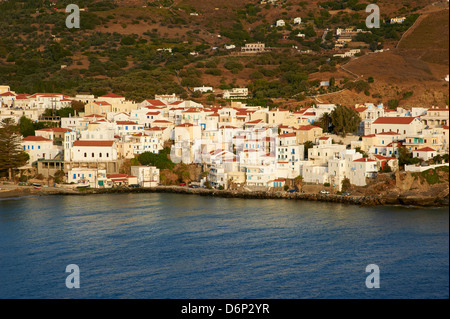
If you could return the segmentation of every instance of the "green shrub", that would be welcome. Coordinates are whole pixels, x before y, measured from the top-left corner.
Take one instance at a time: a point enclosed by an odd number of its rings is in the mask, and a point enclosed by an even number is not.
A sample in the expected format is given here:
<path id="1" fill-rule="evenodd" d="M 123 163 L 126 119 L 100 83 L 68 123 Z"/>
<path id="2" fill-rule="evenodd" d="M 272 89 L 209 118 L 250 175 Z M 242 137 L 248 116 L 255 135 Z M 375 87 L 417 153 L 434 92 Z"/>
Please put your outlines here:
<path id="1" fill-rule="evenodd" d="M 155 166 L 159 169 L 172 169 L 175 167 L 175 163 L 173 163 L 169 157 L 170 153 L 170 148 L 164 148 L 166 149 L 160 151 L 159 154 L 155 154 L 150 152 L 146 152 L 139 155 L 138 158 L 139 162 L 143 165 L 151 165 Z"/>

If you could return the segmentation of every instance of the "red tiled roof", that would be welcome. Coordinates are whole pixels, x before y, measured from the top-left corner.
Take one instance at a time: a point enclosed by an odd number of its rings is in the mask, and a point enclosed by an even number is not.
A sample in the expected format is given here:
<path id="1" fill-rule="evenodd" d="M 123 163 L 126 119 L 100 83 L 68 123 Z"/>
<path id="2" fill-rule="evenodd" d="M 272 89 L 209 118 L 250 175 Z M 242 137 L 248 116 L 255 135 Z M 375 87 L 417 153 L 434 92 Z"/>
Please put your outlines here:
<path id="1" fill-rule="evenodd" d="M 144 107 L 148 109 L 151 110 L 161 110 L 162 108 L 161 107 L 149 105 L 149 106 Z"/>
<path id="2" fill-rule="evenodd" d="M 320 137 L 319 140 L 326 140 L 331 139 L 331 137 Z"/>
<path id="3" fill-rule="evenodd" d="M 194 125 L 190 123 L 186 123 L 178 125 L 175 127 L 193 127 Z"/>
<path id="4" fill-rule="evenodd" d="M 6 92 L 1 94 L 0 95 L 1 96 L 14 96 L 16 95 L 10 92 Z"/>
<path id="5" fill-rule="evenodd" d="M 90 114 L 92 115 L 87 115 L 84 117 L 106 117 L 102 115 Z"/>
<path id="6" fill-rule="evenodd" d="M 59 93 L 36 93 L 34 94 L 29 97 L 34 98 L 35 98 L 39 96 L 47 97 L 51 97 L 62 96 L 64 97 L 64 95 Z"/>
<path id="7" fill-rule="evenodd" d="M 113 146 L 114 142 L 115 141 L 103 140 L 78 140 L 73 143 L 73 146 L 88 147 L 109 147 Z"/>
<path id="8" fill-rule="evenodd" d="M 292 137 L 296 137 L 296 133 L 287 133 L 279 135 L 279 138 Z"/>
<path id="9" fill-rule="evenodd" d="M 198 113 L 200 112 L 196 109 L 194 108 L 190 108 L 182 112 L 185 113 Z"/>
<path id="10" fill-rule="evenodd" d="M 310 110 L 310 107 L 304 107 L 302 108 L 298 111 L 294 112 L 294 114 L 301 114 L 305 113 L 309 108 Z"/>
<path id="11" fill-rule="evenodd" d="M 364 112 L 366 109 L 367 111 L 367 107 L 359 107 L 354 109 L 356 110 L 356 111 L 360 113 Z"/>
<path id="12" fill-rule="evenodd" d="M 368 134 L 370 135 L 361 136 L 364 138 L 376 137 L 376 135 L 374 134 Z"/>
<path id="13" fill-rule="evenodd" d="M 421 152 L 435 152 L 436 150 L 432 148 L 428 147 L 424 147 L 426 148 L 422 148 L 414 151 Z"/>
<path id="14" fill-rule="evenodd" d="M 387 147 L 392 147 L 397 146 L 398 148 L 399 144 L 401 147 L 402 143 L 400 142 L 392 142 L 388 144 Z"/>
<path id="15" fill-rule="evenodd" d="M 172 122 L 165 120 L 157 120 L 153 121 L 153 123 L 172 123 Z"/>
<path id="16" fill-rule="evenodd" d="M 93 103 L 101 106 L 110 105 L 111 105 L 111 104 L 105 101 L 96 101 Z"/>
<path id="17" fill-rule="evenodd" d="M 386 156 L 375 154 L 377 155 L 372 155 L 379 160 L 384 160 L 397 159 L 394 157 L 384 157 Z"/>
<path id="18" fill-rule="evenodd" d="M 308 130 L 306 131 L 313 129 L 320 128 L 320 127 L 312 125 L 302 125 L 304 126 L 300 126 L 299 128 L 293 130 Z"/>
<path id="19" fill-rule="evenodd" d="M 130 121 L 117 121 L 116 124 L 119 125 L 138 125 L 138 123 Z"/>
<path id="20" fill-rule="evenodd" d="M 52 141 L 49 139 L 45 138 L 41 136 L 28 136 L 23 139 L 23 141 L 37 142 L 44 141 Z"/>
<path id="21" fill-rule="evenodd" d="M 147 131 L 162 131 L 168 128 L 160 127 L 153 127 L 151 128 L 144 129 Z"/>
<path id="22" fill-rule="evenodd" d="M 414 117 L 380 117 L 374 121 L 373 124 L 389 124 L 406 125 L 410 124 L 412 122 L 417 118 Z"/>
<path id="23" fill-rule="evenodd" d="M 250 121 L 245 123 L 246 124 L 256 124 L 262 122 L 262 120 L 261 119 L 257 119 L 257 120 Z"/>
<path id="24" fill-rule="evenodd" d="M 376 161 L 371 159 L 365 158 L 361 158 L 353 161 L 354 162 L 376 162 Z"/>
<path id="25" fill-rule="evenodd" d="M 148 102 L 153 106 L 165 106 L 167 105 L 160 100 L 145 100 Z"/>
<path id="26" fill-rule="evenodd" d="M 17 95 L 16 96 L 16 100 L 23 99 L 27 99 L 31 96 L 27 94 L 19 94 Z"/>

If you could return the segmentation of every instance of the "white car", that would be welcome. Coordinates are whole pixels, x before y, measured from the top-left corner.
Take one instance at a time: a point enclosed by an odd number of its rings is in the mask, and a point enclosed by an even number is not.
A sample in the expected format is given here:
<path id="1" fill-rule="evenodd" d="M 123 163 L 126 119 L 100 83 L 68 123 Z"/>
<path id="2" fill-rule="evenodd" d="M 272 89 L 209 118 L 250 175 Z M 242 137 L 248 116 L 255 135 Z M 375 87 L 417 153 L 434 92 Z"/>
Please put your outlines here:
<path id="1" fill-rule="evenodd" d="M 318 193 L 323 194 L 331 194 L 329 192 L 325 190 L 322 190 Z"/>

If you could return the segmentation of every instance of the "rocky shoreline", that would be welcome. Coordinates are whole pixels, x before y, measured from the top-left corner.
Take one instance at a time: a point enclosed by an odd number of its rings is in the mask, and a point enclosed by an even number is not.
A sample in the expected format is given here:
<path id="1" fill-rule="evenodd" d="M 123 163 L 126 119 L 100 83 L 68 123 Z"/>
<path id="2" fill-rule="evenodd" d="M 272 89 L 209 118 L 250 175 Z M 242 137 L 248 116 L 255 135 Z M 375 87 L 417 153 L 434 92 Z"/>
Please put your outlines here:
<path id="1" fill-rule="evenodd" d="M 259 199 L 286 199 L 301 200 L 347 204 L 363 206 L 391 206 L 396 205 L 422 207 L 449 207 L 449 202 L 448 189 L 445 193 L 438 194 L 434 196 L 420 196 L 413 194 L 397 194 L 393 193 L 388 196 L 375 195 L 365 196 L 345 196 L 330 194 L 326 195 L 322 194 L 302 193 L 272 192 L 254 192 L 244 191 L 222 190 L 198 188 L 191 188 L 175 186 L 160 186 L 152 188 L 137 188 L 133 189 L 127 188 L 99 189 L 89 189 L 81 191 L 74 189 L 66 189 L 30 190 L 24 190 L 16 189 L 10 192 L 3 192 L 4 194 L 0 198 L 9 198 L 36 195 L 75 195 L 79 196 L 97 194 L 132 193 L 168 193 L 187 194 L 203 196 L 210 196 L 226 198 Z M 6 194 L 10 193 L 11 197 Z"/>

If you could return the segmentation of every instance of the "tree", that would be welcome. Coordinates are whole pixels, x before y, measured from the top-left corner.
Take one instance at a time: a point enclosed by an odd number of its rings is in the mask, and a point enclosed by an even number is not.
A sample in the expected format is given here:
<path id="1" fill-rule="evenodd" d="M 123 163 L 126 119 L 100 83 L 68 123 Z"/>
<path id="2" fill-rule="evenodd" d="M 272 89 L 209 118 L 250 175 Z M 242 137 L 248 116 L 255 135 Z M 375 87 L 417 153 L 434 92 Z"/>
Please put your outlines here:
<path id="1" fill-rule="evenodd" d="M 308 150 L 313 147 L 314 143 L 311 141 L 307 141 L 303 143 L 304 147 L 304 157 L 305 159 L 308 158 Z"/>
<path id="2" fill-rule="evenodd" d="M 299 175 L 300 176 L 298 176 L 294 179 L 294 183 L 295 187 L 299 190 L 297 191 L 301 191 L 301 190 L 303 183 L 303 177 Z"/>
<path id="3" fill-rule="evenodd" d="M 69 115 L 72 115 L 73 117 L 74 113 L 75 113 L 73 108 L 69 107 L 64 107 L 66 108 L 61 108 L 61 109 L 57 111 L 57 115 L 61 117 L 69 117 Z"/>
<path id="4" fill-rule="evenodd" d="M 414 158 L 413 159 L 412 154 L 406 147 L 402 146 L 403 147 L 399 147 L 398 152 L 398 157 L 399 167 L 404 167 L 404 165 L 418 164 L 422 161 L 418 158 Z"/>
<path id="5" fill-rule="evenodd" d="M 356 132 L 361 121 L 361 119 L 357 111 L 353 109 L 339 105 L 331 113 L 331 119 L 334 129 L 333 129 L 336 134 L 340 134 L 344 136 L 348 133 Z"/>
<path id="6" fill-rule="evenodd" d="M 71 102 L 72 109 L 78 113 L 83 112 L 84 112 L 85 108 L 85 103 L 84 103 L 80 101 L 75 101 L 75 100 Z"/>
<path id="7" fill-rule="evenodd" d="M 335 85 L 335 78 L 333 77 L 332 76 L 329 80 L 329 85 L 330 87 L 334 87 Z"/>
<path id="8" fill-rule="evenodd" d="M 22 116 L 19 121 L 19 128 L 20 134 L 24 137 L 30 136 L 34 136 L 35 134 L 35 130 L 34 125 L 32 120 L 24 116 Z"/>
<path id="9" fill-rule="evenodd" d="M 348 179 L 347 177 L 342 180 L 342 190 L 343 192 L 347 192 L 351 187 L 351 184 L 349 178 Z"/>
<path id="10" fill-rule="evenodd" d="M 21 144 L 21 139 L 19 127 L 15 124 L 11 118 L 7 118 L 2 121 L 0 129 L 0 170 L 7 170 L 9 175 L 9 180 L 13 179 L 12 178 L 12 171 L 26 164 L 29 159 L 29 155 L 23 151 Z"/>
<path id="11" fill-rule="evenodd" d="M 170 148 L 164 148 L 166 149 L 160 151 L 159 154 L 155 154 L 150 152 L 145 152 L 139 155 L 138 158 L 139 162 L 143 165 L 151 165 L 155 166 L 160 169 L 172 169 L 176 166 L 175 165 L 171 160 L 169 157 L 170 153 Z"/>
<path id="12" fill-rule="evenodd" d="M 54 177 L 54 182 L 59 184 L 63 182 L 64 182 L 65 178 L 65 174 L 63 170 L 58 170 L 60 171 L 56 171 Z"/>
<path id="13" fill-rule="evenodd" d="M 330 114 L 329 115 L 326 111 L 315 124 L 316 124 L 323 129 L 324 132 L 328 132 L 332 131 L 332 120 Z"/>

